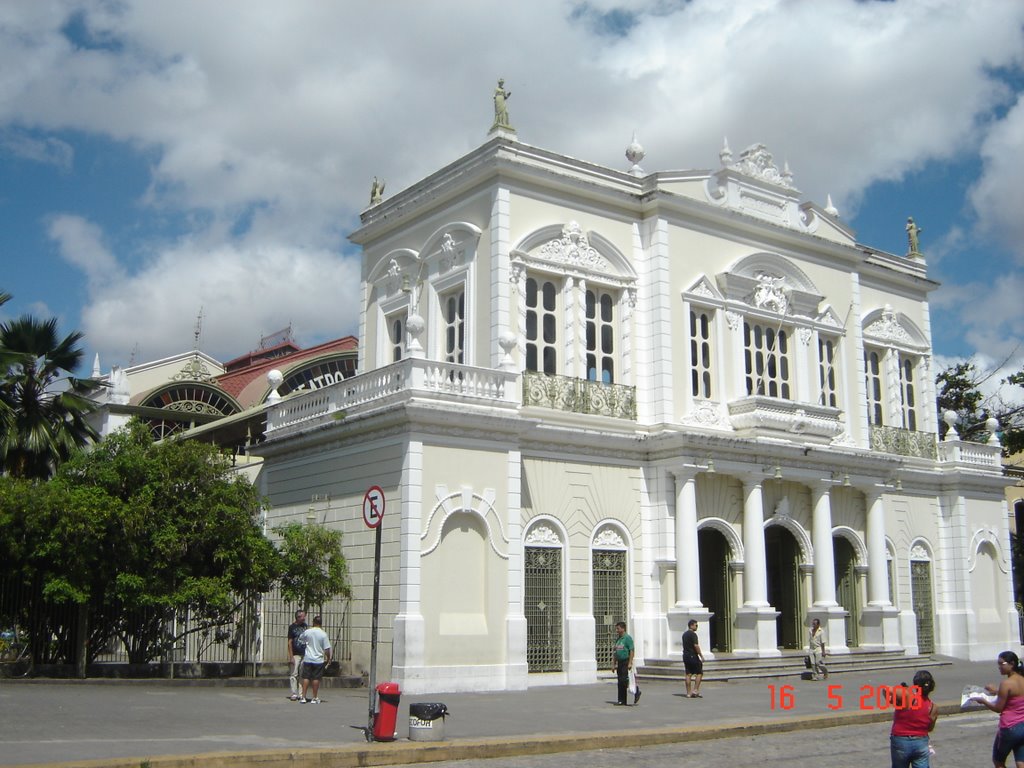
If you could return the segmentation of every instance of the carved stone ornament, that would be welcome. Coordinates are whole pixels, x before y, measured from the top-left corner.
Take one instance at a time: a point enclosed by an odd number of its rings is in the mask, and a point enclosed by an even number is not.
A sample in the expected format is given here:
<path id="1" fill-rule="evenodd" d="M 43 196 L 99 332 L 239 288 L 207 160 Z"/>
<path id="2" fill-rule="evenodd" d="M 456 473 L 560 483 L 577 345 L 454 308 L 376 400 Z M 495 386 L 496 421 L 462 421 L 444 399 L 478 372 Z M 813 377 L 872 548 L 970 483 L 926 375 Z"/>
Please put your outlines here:
<path id="1" fill-rule="evenodd" d="M 198 356 L 192 358 L 180 371 L 169 378 L 173 381 L 193 381 L 208 382 L 212 381 L 213 377 L 209 370 Z"/>
<path id="2" fill-rule="evenodd" d="M 609 271 L 609 266 L 605 259 L 590 245 L 587 237 L 577 222 L 571 221 L 563 228 L 561 237 L 545 244 L 538 250 L 538 257 L 551 262 L 587 268 L 591 270 L 605 272 Z"/>
<path id="3" fill-rule="evenodd" d="M 773 161 L 772 155 L 763 144 L 759 143 L 751 146 L 742 152 L 738 161 L 727 166 L 729 168 L 745 175 L 782 187 L 793 189 L 792 176 L 787 166 L 782 174 Z"/>
<path id="4" fill-rule="evenodd" d="M 868 326 L 864 331 L 865 335 L 879 340 L 914 345 L 914 340 L 901 325 L 896 314 L 890 305 L 886 305 L 880 318 Z"/>
<path id="5" fill-rule="evenodd" d="M 595 536 L 593 540 L 593 549 L 626 549 L 626 545 L 620 533 L 612 527 L 602 527 Z"/>
<path id="6" fill-rule="evenodd" d="M 797 330 L 797 335 L 798 339 L 803 346 L 809 346 L 812 339 L 812 332 L 810 328 L 804 327 L 799 327 Z"/>
<path id="7" fill-rule="evenodd" d="M 732 311 L 727 311 L 725 315 L 727 325 L 730 330 L 734 331 L 738 331 L 742 326 L 743 317 L 742 314 Z"/>
<path id="8" fill-rule="evenodd" d="M 709 427 L 724 427 L 729 426 L 727 422 L 724 418 L 717 403 L 706 401 L 698 403 L 690 414 L 682 420 L 686 423 Z"/>
<path id="9" fill-rule="evenodd" d="M 562 542 L 555 530 L 546 525 L 535 525 L 529 532 L 525 540 L 525 544 L 529 546 L 538 545 L 557 546 L 561 546 Z"/>
<path id="10" fill-rule="evenodd" d="M 789 519 L 791 516 L 790 504 L 788 498 L 782 498 L 779 502 L 774 511 L 774 516 L 782 520 Z"/>
<path id="11" fill-rule="evenodd" d="M 931 557 L 924 545 L 920 543 L 916 543 L 910 550 L 910 559 L 913 561 L 930 561 Z"/>
<path id="12" fill-rule="evenodd" d="M 708 298 L 716 298 L 715 295 L 707 283 L 706 279 L 703 279 L 695 285 L 690 292 L 693 295 Z"/>
<path id="13" fill-rule="evenodd" d="M 509 280 L 513 293 L 519 295 L 521 287 L 520 284 L 526 269 L 526 265 L 519 261 L 513 261 L 510 266 Z"/>
<path id="14" fill-rule="evenodd" d="M 450 233 L 445 233 L 442 238 L 441 243 L 441 251 L 440 268 L 442 272 L 447 272 L 464 262 L 465 250 L 457 248 L 458 244 L 454 240 Z"/>
<path id="15" fill-rule="evenodd" d="M 752 302 L 757 308 L 770 310 L 785 315 L 788 308 L 787 286 L 783 277 L 761 272 L 756 275 L 758 283 L 752 294 Z"/>

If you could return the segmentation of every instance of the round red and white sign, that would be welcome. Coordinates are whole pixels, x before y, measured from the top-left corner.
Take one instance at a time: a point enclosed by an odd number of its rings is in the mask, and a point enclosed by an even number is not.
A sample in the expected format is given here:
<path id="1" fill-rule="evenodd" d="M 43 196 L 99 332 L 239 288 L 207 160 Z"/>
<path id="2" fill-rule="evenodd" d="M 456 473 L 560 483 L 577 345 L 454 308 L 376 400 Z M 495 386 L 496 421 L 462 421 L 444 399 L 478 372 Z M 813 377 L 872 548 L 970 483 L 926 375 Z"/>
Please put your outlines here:
<path id="1" fill-rule="evenodd" d="M 383 518 L 385 509 L 385 498 L 383 490 L 378 486 L 374 486 L 365 492 L 363 503 L 363 515 L 364 521 L 369 528 L 377 528 L 380 524 Z"/>

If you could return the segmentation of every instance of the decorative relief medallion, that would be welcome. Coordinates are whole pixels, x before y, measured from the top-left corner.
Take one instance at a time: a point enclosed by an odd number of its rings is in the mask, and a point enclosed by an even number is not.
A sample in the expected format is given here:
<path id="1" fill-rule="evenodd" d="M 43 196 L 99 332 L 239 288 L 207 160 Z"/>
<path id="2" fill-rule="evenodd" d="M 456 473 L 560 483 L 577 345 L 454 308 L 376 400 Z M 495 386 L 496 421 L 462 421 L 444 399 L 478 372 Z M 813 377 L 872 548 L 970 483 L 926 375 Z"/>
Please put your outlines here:
<path id="1" fill-rule="evenodd" d="M 609 266 L 605 259 L 590 245 L 587 237 L 577 222 L 571 221 L 563 228 L 561 237 L 545 244 L 538 250 L 538 257 L 553 262 L 588 268 L 592 270 L 605 272 L 609 271 Z"/>
<path id="2" fill-rule="evenodd" d="M 913 339 L 902 326 L 891 306 L 887 305 L 883 310 L 881 317 L 865 329 L 864 334 L 880 340 L 913 345 L 915 344 Z"/>
<path id="3" fill-rule="evenodd" d="M 441 239 L 441 251 L 440 268 L 442 272 L 446 272 L 463 263 L 465 256 L 465 249 L 458 248 L 451 234 L 446 232 Z"/>
<path id="4" fill-rule="evenodd" d="M 191 381 L 208 382 L 212 381 L 213 377 L 209 370 L 199 357 L 194 357 L 188 362 L 182 368 L 178 373 L 171 376 L 169 380 L 176 381 Z"/>
<path id="5" fill-rule="evenodd" d="M 812 339 L 812 332 L 810 328 L 804 327 L 799 327 L 797 330 L 797 335 L 798 339 L 802 344 L 804 346 L 809 346 Z"/>
<path id="6" fill-rule="evenodd" d="M 931 557 L 927 550 L 922 543 L 918 542 L 910 549 L 910 559 L 913 561 L 930 561 Z"/>
<path id="7" fill-rule="evenodd" d="M 785 315 L 788 308 L 788 290 L 784 278 L 764 272 L 759 272 L 756 276 L 758 283 L 752 294 L 752 302 L 757 308 L 770 310 Z"/>
<path id="8" fill-rule="evenodd" d="M 626 545 L 620 533 L 614 528 L 610 526 L 606 526 L 599 530 L 593 540 L 593 549 L 626 549 Z"/>
<path id="9" fill-rule="evenodd" d="M 773 161 L 773 157 L 764 144 L 758 143 L 749 147 L 742 152 L 739 161 L 726 166 L 748 176 L 780 186 L 792 189 L 792 175 L 787 168 L 781 173 Z"/>
<path id="10" fill-rule="evenodd" d="M 729 329 L 733 331 L 738 331 L 742 326 L 742 322 L 743 318 L 742 314 L 732 311 L 727 311 L 725 314 L 726 322 Z"/>
<path id="11" fill-rule="evenodd" d="M 540 524 L 531 528 L 525 540 L 527 546 L 541 545 L 552 546 L 561 546 L 562 542 L 555 530 L 546 525 Z"/>

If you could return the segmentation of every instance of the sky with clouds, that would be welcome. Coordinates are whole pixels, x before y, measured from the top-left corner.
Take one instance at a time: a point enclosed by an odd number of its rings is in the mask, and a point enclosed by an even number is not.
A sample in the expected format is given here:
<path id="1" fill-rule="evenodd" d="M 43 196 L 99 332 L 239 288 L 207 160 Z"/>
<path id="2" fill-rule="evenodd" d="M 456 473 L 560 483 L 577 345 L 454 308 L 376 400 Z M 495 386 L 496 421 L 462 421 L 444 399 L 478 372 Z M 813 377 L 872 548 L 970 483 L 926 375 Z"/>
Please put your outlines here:
<path id="1" fill-rule="evenodd" d="M 98 351 L 105 368 L 191 349 L 196 318 L 202 311 L 202 349 L 224 360 L 258 347 L 260 337 L 291 324 L 299 341 L 308 345 L 357 331 L 358 251 L 345 237 L 356 228 L 374 175 L 388 180 L 386 194 L 403 188 L 484 142 L 493 117 L 491 98 L 497 76 L 506 79 L 511 117 L 521 141 L 617 168 L 629 168 L 623 152 L 635 130 L 646 151 L 645 170 L 716 168 L 723 135 L 735 151 L 760 141 L 789 166 L 807 200 L 832 200 L 863 243 L 894 253 L 906 252 L 905 217 L 917 218 L 931 276 L 944 284 L 931 298 L 935 350 L 943 359 L 971 355 L 1021 368 L 1024 316 L 1024 3 L 1016 0 L 695 0 L 462 2 L 453 0 L 356 2 L 242 0 L 153 2 L 36 0 L 0 6 L 0 288 L 14 294 L 0 318 L 28 312 L 59 317 L 62 328 L 83 330 L 89 359 Z"/>

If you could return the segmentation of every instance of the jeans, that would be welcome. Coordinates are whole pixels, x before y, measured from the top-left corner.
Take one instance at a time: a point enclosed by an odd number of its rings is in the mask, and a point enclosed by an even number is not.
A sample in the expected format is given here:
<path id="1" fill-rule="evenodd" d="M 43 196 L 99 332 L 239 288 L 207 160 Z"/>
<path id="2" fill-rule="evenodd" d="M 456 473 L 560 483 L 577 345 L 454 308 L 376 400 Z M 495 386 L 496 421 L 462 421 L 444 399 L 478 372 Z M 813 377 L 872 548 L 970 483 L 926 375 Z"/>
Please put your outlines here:
<path id="1" fill-rule="evenodd" d="M 628 659 L 616 659 L 618 704 L 627 704 L 628 682 Z"/>
<path id="2" fill-rule="evenodd" d="M 890 736 L 891 764 L 892 768 L 929 768 L 929 739 L 926 735 L 922 737 Z"/>
<path id="3" fill-rule="evenodd" d="M 1016 762 L 1024 761 L 1024 723 L 1020 723 L 1008 728 L 999 728 L 993 746 L 992 754 L 993 762 L 998 764 L 1003 765 L 1008 754 L 1012 751 Z"/>

